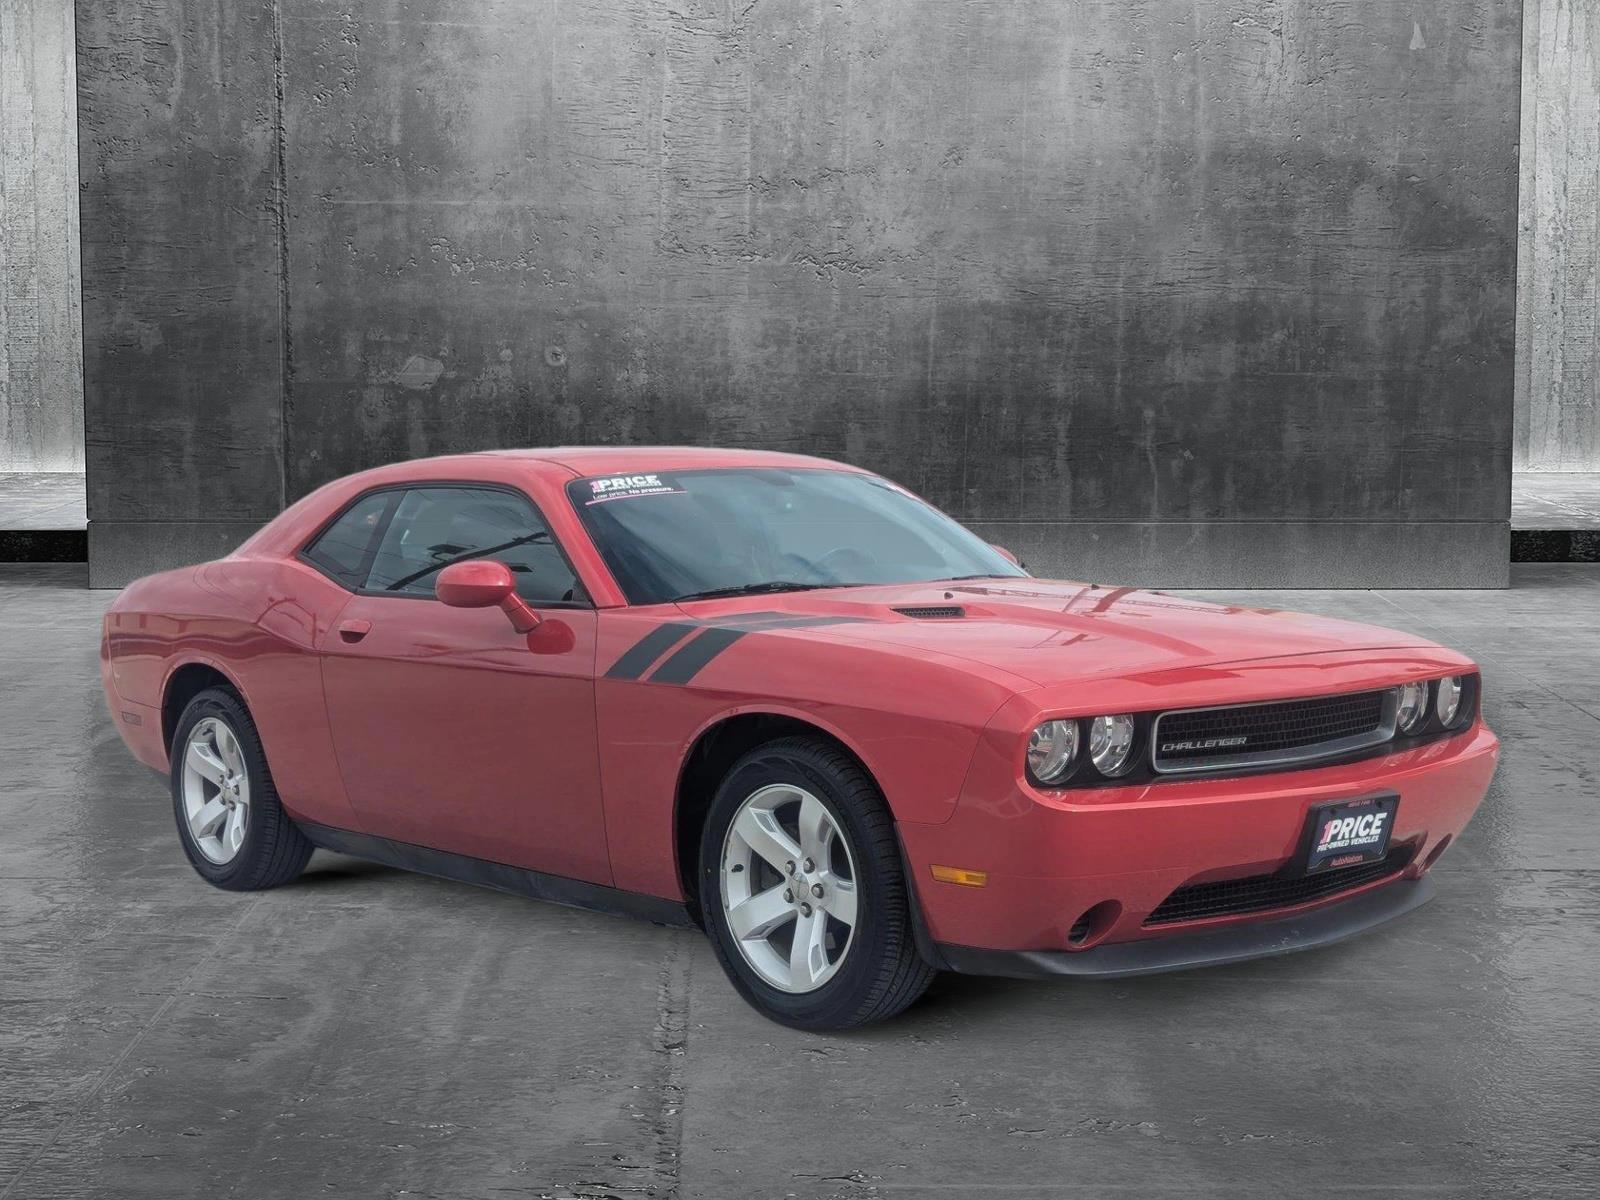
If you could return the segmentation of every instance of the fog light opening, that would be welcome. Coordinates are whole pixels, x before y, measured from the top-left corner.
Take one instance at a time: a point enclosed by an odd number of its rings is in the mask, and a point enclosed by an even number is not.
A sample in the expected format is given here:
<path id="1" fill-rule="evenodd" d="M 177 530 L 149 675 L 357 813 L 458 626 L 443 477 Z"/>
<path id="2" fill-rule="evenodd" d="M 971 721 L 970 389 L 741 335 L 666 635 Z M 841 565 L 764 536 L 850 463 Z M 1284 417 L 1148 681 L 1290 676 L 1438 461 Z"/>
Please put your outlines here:
<path id="1" fill-rule="evenodd" d="M 1122 905 L 1114 900 L 1104 900 L 1084 911 L 1070 927 L 1066 939 L 1068 948 L 1074 950 L 1085 949 L 1099 942 L 1117 922 L 1122 912 Z"/>
<path id="2" fill-rule="evenodd" d="M 1446 835 L 1426 856 L 1422 864 L 1422 871 L 1425 872 L 1432 868 L 1451 843 L 1453 835 Z"/>

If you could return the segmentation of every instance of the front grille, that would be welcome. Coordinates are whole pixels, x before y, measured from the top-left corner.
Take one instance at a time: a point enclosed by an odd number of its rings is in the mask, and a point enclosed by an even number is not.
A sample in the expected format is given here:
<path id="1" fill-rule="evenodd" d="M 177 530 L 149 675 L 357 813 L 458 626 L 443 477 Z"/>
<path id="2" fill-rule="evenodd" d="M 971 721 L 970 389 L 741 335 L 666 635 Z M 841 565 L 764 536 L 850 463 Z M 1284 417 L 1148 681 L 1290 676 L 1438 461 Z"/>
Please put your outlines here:
<path id="1" fill-rule="evenodd" d="M 1169 712 L 1156 718 L 1152 763 L 1159 773 L 1178 773 L 1244 766 L 1284 765 L 1356 751 L 1390 739 L 1394 733 L 1395 692 L 1391 689 L 1309 699 Z"/>
<path id="2" fill-rule="evenodd" d="M 1408 864 L 1416 849 L 1412 845 L 1393 848 L 1383 860 L 1340 868 L 1302 877 L 1268 875 L 1178 887 L 1145 919 L 1145 927 L 1286 908 L 1320 899 L 1398 874 Z"/>

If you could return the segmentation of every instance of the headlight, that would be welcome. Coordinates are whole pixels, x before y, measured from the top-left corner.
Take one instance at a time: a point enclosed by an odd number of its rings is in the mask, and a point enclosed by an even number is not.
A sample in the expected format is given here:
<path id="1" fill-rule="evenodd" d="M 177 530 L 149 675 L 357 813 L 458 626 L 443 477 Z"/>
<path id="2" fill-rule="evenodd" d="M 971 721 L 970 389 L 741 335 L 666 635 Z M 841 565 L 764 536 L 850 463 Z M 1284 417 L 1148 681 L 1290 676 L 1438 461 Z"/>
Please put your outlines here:
<path id="1" fill-rule="evenodd" d="M 1460 714 L 1463 691 L 1462 677 L 1451 676 L 1439 680 L 1436 695 L 1436 711 L 1440 723 L 1447 728 L 1452 726 Z"/>
<path id="2" fill-rule="evenodd" d="M 1122 774 L 1130 767 L 1135 728 L 1132 716 L 1119 714 L 1095 717 L 1090 721 L 1089 742 L 1089 753 L 1095 767 L 1103 776 L 1114 777 Z"/>
<path id="3" fill-rule="evenodd" d="M 1027 751 L 1027 765 L 1036 781 L 1046 784 L 1058 782 L 1065 778 L 1074 764 L 1079 744 L 1078 722 L 1071 720 L 1052 720 L 1039 725 L 1030 736 Z"/>
<path id="4" fill-rule="evenodd" d="M 1428 688 L 1424 683 L 1410 683 L 1400 687 L 1397 714 L 1397 727 L 1402 734 L 1411 734 L 1417 732 L 1427 717 Z"/>

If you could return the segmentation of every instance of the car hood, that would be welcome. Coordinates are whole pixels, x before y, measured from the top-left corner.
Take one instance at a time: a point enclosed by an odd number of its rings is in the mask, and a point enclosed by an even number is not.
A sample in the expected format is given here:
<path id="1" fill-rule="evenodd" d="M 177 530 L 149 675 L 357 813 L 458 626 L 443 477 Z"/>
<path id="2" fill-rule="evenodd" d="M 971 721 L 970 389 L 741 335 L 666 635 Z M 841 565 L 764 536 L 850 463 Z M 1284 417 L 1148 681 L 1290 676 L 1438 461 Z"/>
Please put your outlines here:
<path id="1" fill-rule="evenodd" d="M 947 656 L 986 666 L 1039 686 L 1265 659 L 1345 652 L 1434 648 L 1429 641 L 1382 627 L 1264 607 L 1221 605 L 1151 591 L 1031 578 L 832 589 L 683 604 L 682 609 L 699 620 L 747 622 L 804 636 L 863 643 L 907 653 Z"/>

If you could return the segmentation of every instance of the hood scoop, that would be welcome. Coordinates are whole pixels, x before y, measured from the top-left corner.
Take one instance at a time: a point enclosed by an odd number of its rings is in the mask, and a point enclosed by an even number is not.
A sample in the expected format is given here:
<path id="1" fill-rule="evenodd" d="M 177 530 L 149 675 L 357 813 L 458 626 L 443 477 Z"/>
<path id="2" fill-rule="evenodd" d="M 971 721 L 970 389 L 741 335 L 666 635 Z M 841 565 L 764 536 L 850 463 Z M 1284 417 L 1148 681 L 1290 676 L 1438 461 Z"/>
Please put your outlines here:
<path id="1" fill-rule="evenodd" d="M 951 605 L 947 606 L 893 606 L 893 611 L 907 617 L 926 620 L 959 619 L 965 617 L 965 609 L 959 606 Z"/>

